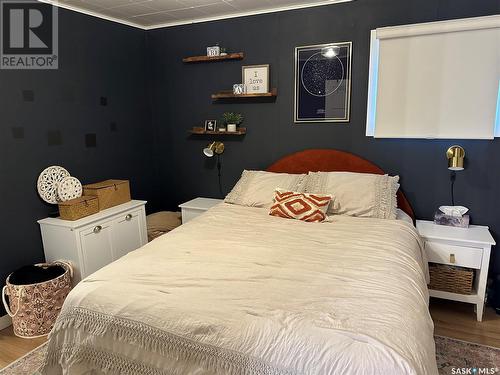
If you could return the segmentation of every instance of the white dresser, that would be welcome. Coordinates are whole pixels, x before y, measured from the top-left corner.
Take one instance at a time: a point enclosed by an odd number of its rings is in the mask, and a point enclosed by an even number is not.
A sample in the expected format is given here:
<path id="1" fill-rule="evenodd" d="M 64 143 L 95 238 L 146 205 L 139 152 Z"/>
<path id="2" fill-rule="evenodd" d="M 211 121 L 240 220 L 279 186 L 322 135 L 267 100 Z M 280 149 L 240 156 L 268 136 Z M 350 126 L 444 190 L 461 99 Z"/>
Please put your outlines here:
<path id="1" fill-rule="evenodd" d="M 106 265 L 128 253 L 142 246 L 147 243 L 147 234 L 145 208 L 146 201 L 131 200 L 131 201 L 102 211 L 96 214 L 74 221 L 62 220 L 58 218 L 47 218 L 37 221 L 40 225 L 45 256 L 47 262 L 63 259 L 72 262 L 74 269 L 74 284 Z"/>
<path id="2" fill-rule="evenodd" d="M 425 249 L 428 262 L 462 267 L 474 269 L 476 274 L 472 294 L 460 294 L 437 290 L 429 290 L 430 296 L 474 304 L 478 321 L 482 321 L 484 306 L 486 295 L 486 287 L 490 257 L 491 249 L 495 242 L 489 231 L 488 227 L 472 225 L 468 228 L 461 228 L 439 225 L 437 225 L 430 221 L 417 220 L 416 225 L 417 229 L 425 244 Z"/>
<path id="3" fill-rule="evenodd" d="M 178 208 L 181 208 L 182 216 L 182 223 L 184 224 L 196 217 L 200 215 L 212 207 L 224 201 L 220 199 L 206 198 L 198 197 L 187 202 L 180 204 Z"/>

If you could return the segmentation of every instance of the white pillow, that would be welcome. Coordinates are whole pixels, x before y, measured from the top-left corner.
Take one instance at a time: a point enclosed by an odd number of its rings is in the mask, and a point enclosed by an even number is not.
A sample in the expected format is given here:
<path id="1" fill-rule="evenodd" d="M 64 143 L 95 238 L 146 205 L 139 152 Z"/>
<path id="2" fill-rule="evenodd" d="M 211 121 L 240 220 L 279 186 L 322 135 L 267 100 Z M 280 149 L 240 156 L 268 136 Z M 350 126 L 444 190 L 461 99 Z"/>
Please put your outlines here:
<path id="1" fill-rule="evenodd" d="M 229 194 L 224 198 L 226 203 L 255 207 L 265 207 L 270 208 L 273 203 L 275 189 L 279 187 L 291 191 L 304 192 L 307 181 L 307 174 L 297 174 L 275 173 L 263 171 L 254 171 L 244 170 L 239 180 Z"/>
<path id="2" fill-rule="evenodd" d="M 325 194 L 330 194 L 334 197 L 328 211 L 329 214 L 335 214 L 362 217 L 367 217 L 387 219 L 396 219 L 397 199 L 396 195 L 399 188 L 399 176 L 392 177 L 387 175 L 381 175 L 364 173 L 342 172 L 310 172 L 308 176 L 306 191 Z"/>

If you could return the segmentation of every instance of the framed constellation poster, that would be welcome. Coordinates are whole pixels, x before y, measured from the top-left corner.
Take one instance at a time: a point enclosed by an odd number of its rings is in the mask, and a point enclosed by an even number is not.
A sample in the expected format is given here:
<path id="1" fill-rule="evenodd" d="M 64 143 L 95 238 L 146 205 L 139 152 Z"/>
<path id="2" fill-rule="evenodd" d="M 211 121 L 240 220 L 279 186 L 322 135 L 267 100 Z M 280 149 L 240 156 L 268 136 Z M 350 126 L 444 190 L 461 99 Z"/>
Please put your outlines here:
<path id="1" fill-rule="evenodd" d="M 350 112 L 351 72 L 352 42 L 343 42 L 295 47 L 295 92 L 294 123 L 329 122 L 349 122 Z"/>

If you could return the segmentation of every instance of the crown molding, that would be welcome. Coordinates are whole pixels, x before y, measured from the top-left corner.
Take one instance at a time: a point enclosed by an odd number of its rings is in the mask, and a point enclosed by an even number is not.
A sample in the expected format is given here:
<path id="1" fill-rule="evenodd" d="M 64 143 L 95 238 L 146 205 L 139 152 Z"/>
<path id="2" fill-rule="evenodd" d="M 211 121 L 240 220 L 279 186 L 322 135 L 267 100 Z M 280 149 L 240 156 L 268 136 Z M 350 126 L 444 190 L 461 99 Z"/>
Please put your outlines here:
<path id="1" fill-rule="evenodd" d="M 81 8 L 67 4 L 61 3 L 57 1 L 47 0 L 37 0 L 40 2 L 45 3 L 65 9 L 73 11 L 91 16 L 109 21 L 118 23 L 140 29 L 146 30 L 146 27 L 142 25 L 117 18 L 109 16 L 99 13 L 96 11 L 89 10 Z"/>
<path id="2" fill-rule="evenodd" d="M 147 26 L 99 13 L 98 11 L 89 10 L 52 0 L 38 0 L 38 1 L 62 8 L 110 21 L 144 30 L 149 30 L 185 25 L 222 20 L 227 19 L 243 17 L 293 10 L 316 7 L 327 5 L 337 4 L 355 1 L 356 0 L 326 0 L 310 4 L 301 4 L 277 7 L 261 10 L 239 12 L 218 16 L 199 18 L 186 20 L 162 23 Z M 156 12 L 151 14 L 169 13 L 166 11 L 164 12 Z"/>

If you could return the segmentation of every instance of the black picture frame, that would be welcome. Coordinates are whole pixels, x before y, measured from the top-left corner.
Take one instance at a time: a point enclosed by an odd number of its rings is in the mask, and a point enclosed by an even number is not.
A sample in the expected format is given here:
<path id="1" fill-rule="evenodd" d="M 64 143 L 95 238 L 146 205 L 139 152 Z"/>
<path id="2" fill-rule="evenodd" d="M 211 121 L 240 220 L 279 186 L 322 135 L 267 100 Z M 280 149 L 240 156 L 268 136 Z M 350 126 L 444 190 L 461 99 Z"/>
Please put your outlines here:
<path id="1" fill-rule="evenodd" d="M 217 131 L 217 120 L 205 120 L 205 131 Z"/>
<path id="2" fill-rule="evenodd" d="M 301 46 L 295 48 L 295 90 L 294 113 L 294 123 L 323 123 L 350 122 L 351 77 L 352 57 L 352 42 L 336 42 L 315 45 Z"/>

